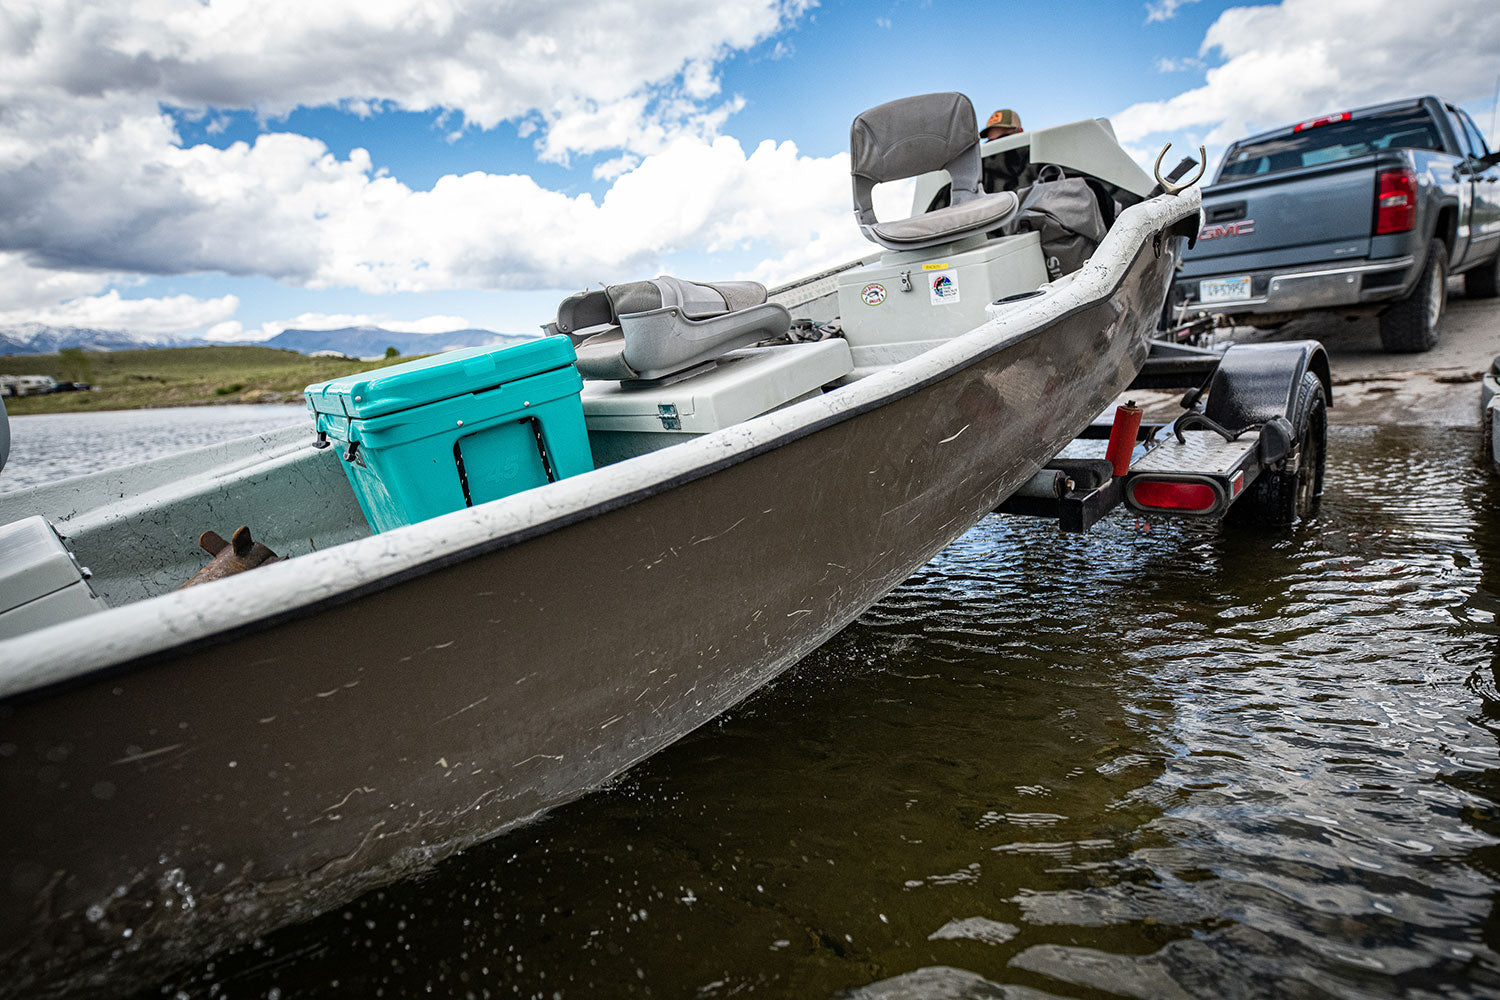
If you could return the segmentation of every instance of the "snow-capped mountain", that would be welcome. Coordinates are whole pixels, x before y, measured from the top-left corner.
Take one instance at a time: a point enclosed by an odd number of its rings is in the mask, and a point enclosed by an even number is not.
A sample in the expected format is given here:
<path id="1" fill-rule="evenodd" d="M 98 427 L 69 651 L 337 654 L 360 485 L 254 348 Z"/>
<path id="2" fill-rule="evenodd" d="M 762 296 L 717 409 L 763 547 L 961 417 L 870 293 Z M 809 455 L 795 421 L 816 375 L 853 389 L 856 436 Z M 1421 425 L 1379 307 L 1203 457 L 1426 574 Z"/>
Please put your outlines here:
<path id="1" fill-rule="evenodd" d="M 78 347 L 88 350 L 110 351 L 168 347 L 203 346 L 206 341 L 78 327 L 58 327 L 37 323 L 27 323 L 0 328 L 0 354 L 50 354 L 64 348 Z"/>
<path id="2" fill-rule="evenodd" d="M 260 344 L 264 346 L 307 353 L 330 350 L 356 357 L 381 356 L 388 347 L 395 347 L 401 355 L 430 354 L 462 347 L 519 343 L 534 337 L 503 334 L 481 329 L 470 329 L 431 334 L 396 332 L 377 327 L 352 327 L 334 330 L 288 329 Z"/>
<path id="3" fill-rule="evenodd" d="M 244 345 L 263 346 L 309 354 L 318 351 L 334 351 L 354 357 L 382 356 L 388 347 L 395 347 L 401 355 L 432 354 L 461 347 L 519 343 L 534 338 L 526 335 L 503 334 L 481 329 L 467 329 L 444 333 L 428 334 L 392 331 L 377 327 L 353 327 L 333 330 L 287 329 L 269 340 L 237 342 Z M 234 346 L 230 343 L 75 327 L 57 327 L 36 323 L 30 323 L 0 328 L 0 354 L 47 354 L 74 347 L 97 351 L 111 351 L 159 348 L 212 346 Z"/>

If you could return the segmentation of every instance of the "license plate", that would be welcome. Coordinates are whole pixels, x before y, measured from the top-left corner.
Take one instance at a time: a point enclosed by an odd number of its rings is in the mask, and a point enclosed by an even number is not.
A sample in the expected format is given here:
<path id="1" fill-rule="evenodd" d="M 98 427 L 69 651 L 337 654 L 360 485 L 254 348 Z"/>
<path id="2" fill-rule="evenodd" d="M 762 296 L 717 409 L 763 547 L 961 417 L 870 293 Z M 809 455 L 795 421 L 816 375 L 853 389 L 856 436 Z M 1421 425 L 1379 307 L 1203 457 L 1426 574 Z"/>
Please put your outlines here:
<path id="1" fill-rule="evenodd" d="M 1250 275 L 1227 278 L 1205 279 L 1200 281 L 1200 303 L 1217 303 L 1247 300 L 1252 297 Z"/>

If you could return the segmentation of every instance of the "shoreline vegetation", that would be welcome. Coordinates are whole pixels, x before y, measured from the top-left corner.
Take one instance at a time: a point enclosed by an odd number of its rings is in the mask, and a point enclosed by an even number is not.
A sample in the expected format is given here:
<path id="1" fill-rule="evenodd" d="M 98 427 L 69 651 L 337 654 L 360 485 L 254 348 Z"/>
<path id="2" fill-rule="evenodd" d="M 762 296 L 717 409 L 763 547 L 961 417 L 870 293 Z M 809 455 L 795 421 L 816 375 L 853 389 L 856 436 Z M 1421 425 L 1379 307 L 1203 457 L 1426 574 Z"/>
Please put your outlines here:
<path id="1" fill-rule="evenodd" d="M 93 389 L 3 399 L 10 416 L 145 408 L 268 403 L 301 404 L 306 385 L 353 373 L 366 371 L 413 359 L 399 356 L 369 361 L 309 356 L 286 350 L 249 346 L 144 349 L 127 351 L 68 351 L 47 355 L 0 355 L 0 375 L 49 375 L 59 381 L 92 383 Z"/>

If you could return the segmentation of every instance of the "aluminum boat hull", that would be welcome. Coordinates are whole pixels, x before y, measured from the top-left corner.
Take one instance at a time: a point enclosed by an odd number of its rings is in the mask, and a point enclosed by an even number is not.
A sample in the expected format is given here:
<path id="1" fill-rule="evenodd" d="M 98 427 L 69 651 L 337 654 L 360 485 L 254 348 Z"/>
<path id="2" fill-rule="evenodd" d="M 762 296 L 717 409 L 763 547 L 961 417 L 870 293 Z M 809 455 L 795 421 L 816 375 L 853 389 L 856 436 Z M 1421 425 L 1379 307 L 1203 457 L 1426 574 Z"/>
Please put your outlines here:
<path id="1" fill-rule="evenodd" d="M 108 983 L 111 991 L 222 946 L 317 913 L 523 822 L 600 785 L 740 701 L 829 638 L 1000 504 L 1125 389 L 1142 365 L 1181 246 L 1170 230 L 1196 226 L 1197 192 L 1152 200 L 1123 214 L 1094 259 L 1074 280 L 912 361 L 834 392 L 689 443 L 524 494 L 0 643 L 0 961 L 9 972 L 0 992 L 29 995 Z"/>

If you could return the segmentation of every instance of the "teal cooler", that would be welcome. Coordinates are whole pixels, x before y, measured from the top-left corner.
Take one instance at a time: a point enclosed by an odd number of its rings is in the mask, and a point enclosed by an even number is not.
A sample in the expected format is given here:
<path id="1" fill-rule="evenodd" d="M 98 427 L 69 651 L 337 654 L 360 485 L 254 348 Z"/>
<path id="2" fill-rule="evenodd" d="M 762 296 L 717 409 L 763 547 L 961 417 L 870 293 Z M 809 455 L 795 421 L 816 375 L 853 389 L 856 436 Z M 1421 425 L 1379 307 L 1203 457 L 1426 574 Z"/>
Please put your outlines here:
<path id="1" fill-rule="evenodd" d="M 570 339 L 556 336 L 521 345 L 463 349 L 309 386 L 304 393 L 318 430 L 337 446 L 345 473 L 372 530 L 384 531 L 499 498 L 594 468 L 579 396 L 582 385 Z"/>

